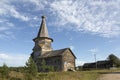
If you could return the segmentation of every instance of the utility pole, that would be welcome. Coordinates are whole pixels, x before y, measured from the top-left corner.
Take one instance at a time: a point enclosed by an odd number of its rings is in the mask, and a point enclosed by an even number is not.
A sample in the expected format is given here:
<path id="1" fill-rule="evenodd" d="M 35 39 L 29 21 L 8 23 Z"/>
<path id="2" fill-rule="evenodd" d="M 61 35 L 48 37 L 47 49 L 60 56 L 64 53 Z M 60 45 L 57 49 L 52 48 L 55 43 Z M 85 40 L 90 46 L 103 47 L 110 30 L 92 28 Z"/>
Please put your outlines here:
<path id="1" fill-rule="evenodd" d="M 95 63 L 95 67 L 97 70 L 97 64 L 96 57 L 96 53 L 94 53 Z"/>

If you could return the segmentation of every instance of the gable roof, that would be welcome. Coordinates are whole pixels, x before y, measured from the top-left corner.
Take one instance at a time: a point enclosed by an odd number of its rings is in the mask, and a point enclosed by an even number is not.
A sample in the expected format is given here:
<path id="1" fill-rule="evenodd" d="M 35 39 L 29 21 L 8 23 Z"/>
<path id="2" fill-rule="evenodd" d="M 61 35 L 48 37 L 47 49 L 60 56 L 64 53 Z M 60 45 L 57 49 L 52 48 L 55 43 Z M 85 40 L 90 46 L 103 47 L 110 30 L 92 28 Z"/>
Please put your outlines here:
<path id="1" fill-rule="evenodd" d="M 76 57 L 70 48 L 67 48 L 72 54 L 75 58 L 76 58 Z"/>
<path id="2" fill-rule="evenodd" d="M 76 58 L 72 51 L 68 48 L 63 48 L 65 49 L 55 50 L 47 52 L 39 57 L 40 58 L 55 57 L 56 56 L 62 56 L 62 55 L 66 50 L 70 50 L 70 51 L 75 58 Z"/>

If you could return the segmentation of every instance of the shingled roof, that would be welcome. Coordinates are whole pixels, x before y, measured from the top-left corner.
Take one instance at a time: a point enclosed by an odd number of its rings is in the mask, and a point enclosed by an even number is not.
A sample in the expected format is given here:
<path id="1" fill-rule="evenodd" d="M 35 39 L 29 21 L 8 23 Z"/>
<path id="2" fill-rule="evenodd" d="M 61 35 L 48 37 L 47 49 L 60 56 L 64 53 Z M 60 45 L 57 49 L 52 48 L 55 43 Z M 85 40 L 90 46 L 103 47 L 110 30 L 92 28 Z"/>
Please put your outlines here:
<path id="1" fill-rule="evenodd" d="M 63 48 L 65 49 L 55 50 L 47 52 L 39 57 L 40 58 L 55 57 L 56 56 L 62 56 L 62 55 L 66 50 L 70 50 L 70 51 L 75 58 L 76 58 L 72 51 L 68 48 Z"/>
<path id="2" fill-rule="evenodd" d="M 39 32 L 38 31 L 38 36 L 36 37 L 49 37 L 48 32 L 48 30 L 46 26 L 46 19 L 45 21 L 46 17 L 44 16 L 42 16 L 42 20 Z"/>
<path id="3" fill-rule="evenodd" d="M 53 39 L 49 37 L 48 30 L 46 24 L 46 17 L 44 16 L 42 16 L 42 20 L 39 31 L 37 37 L 32 40 L 35 41 L 37 39 L 46 39 L 44 38 L 52 40 L 53 43 Z"/>

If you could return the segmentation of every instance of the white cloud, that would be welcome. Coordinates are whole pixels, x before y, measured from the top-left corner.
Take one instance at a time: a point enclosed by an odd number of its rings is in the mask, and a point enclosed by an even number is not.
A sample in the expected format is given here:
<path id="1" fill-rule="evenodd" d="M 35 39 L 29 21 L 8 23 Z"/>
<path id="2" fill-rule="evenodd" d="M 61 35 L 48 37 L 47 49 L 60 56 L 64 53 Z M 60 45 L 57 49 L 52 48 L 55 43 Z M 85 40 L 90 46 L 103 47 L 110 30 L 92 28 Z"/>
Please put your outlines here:
<path id="1" fill-rule="evenodd" d="M 15 25 L 7 20 L 5 19 L 0 19 L 0 39 L 4 39 L 8 40 L 11 39 L 15 39 L 15 37 L 12 31 L 11 30 L 15 28 Z"/>
<path id="2" fill-rule="evenodd" d="M 33 10 L 36 13 L 40 12 L 40 16 L 42 14 L 46 14 L 51 16 L 55 16 L 55 20 L 49 24 L 53 24 L 54 23 L 58 27 L 59 25 L 59 29 L 65 28 L 68 29 L 80 32 L 89 33 L 96 35 L 98 35 L 104 37 L 111 37 L 120 36 L 120 9 L 119 11 L 120 4 L 119 6 L 120 2 L 119 0 L 81 0 L 55 0 L 51 1 L 45 0 L 23 0 L 19 1 L 11 0 L 1 0 L 0 5 L 0 18 L 5 17 L 3 18 L 7 18 L 9 17 L 18 19 L 22 21 L 29 21 L 29 25 L 31 26 L 35 26 L 30 24 L 38 24 L 32 21 L 38 21 L 38 16 L 33 14 Z M 14 4 L 12 3 L 19 3 L 24 5 L 20 6 L 22 5 L 17 6 Z M 25 8 L 25 10 L 23 9 L 21 8 Z M 32 6 L 34 7 L 31 7 Z"/>
<path id="3" fill-rule="evenodd" d="M 99 1 L 93 0 L 75 0 L 77 1 L 69 0 L 63 0 L 59 1 L 55 1 L 52 3 L 51 4 L 52 11 L 58 16 L 57 22 L 58 20 L 57 25 L 59 24 L 61 26 L 68 29 L 72 27 L 66 27 L 66 25 L 70 24 L 74 24 L 74 26 L 72 28 L 73 29 L 77 31 L 82 31 L 88 33 L 94 34 L 98 34 L 100 36 L 105 37 L 109 37 L 120 36 L 120 9 L 119 11 L 120 4 L 119 6 L 120 2 L 119 0 L 111 1 L 113 0 L 107 1 L 109 0 L 97 0 Z"/>
<path id="4" fill-rule="evenodd" d="M 27 61 L 28 57 L 29 57 L 29 55 L 19 54 L 12 54 L 4 53 L 0 53 L 0 65 L 4 65 L 2 64 L 5 63 L 9 66 L 24 66 L 26 61 Z"/>
<path id="5" fill-rule="evenodd" d="M 26 1 L 31 3 L 35 5 L 36 6 L 35 9 L 38 10 L 44 9 L 44 8 L 47 3 L 47 1 L 46 0 L 42 1 L 44 0 L 26 0 Z"/>
<path id="6" fill-rule="evenodd" d="M 76 62 L 76 66 L 80 66 L 84 64 L 85 62 L 86 61 L 81 61 L 77 59 Z"/>
<path id="7" fill-rule="evenodd" d="M 10 17 L 11 16 L 15 18 L 19 19 L 23 21 L 29 21 L 30 19 L 30 18 L 26 16 L 28 15 L 24 15 L 16 10 L 15 6 L 11 4 L 12 2 L 12 0 L 10 1 L 1 0 L 0 3 L 0 16 L 3 17 L 3 16 L 6 17 Z"/>
<path id="8" fill-rule="evenodd" d="M 76 48 L 74 46 L 70 46 L 70 49 L 73 50 Z"/>
<path id="9" fill-rule="evenodd" d="M 0 27 L 0 31 L 6 30 L 10 28 L 7 27 Z"/>
<path id="10" fill-rule="evenodd" d="M 94 54 L 96 54 L 99 50 L 96 48 L 92 48 L 94 49 L 87 50 Z"/>
<path id="11" fill-rule="evenodd" d="M 30 19 L 30 18 L 21 14 L 17 11 L 16 10 L 14 7 L 11 7 L 10 11 L 11 15 L 12 16 L 23 21 L 29 21 Z"/>
<path id="12" fill-rule="evenodd" d="M 6 40 L 15 39 L 15 37 L 13 33 L 14 32 L 9 31 L 5 31 L 1 33 L 0 34 L 0 39 Z"/>
<path id="13" fill-rule="evenodd" d="M 8 30 L 14 28 L 14 24 L 6 20 L 6 21 L 0 19 L 0 31 L 3 31 Z"/>

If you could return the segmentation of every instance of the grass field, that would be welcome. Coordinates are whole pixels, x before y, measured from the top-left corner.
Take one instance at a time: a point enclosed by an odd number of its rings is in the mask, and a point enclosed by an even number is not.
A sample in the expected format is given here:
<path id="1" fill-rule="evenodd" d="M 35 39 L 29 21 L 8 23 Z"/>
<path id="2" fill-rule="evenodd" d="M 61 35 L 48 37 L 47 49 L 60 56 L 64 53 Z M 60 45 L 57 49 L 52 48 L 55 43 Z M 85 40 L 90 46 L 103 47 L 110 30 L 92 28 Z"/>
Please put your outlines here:
<path id="1" fill-rule="evenodd" d="M 32 80 L 95 80 L 101 75 L 104 73 L 116 71 L 114 70 L 92 70 L 90 71 L 83 71 L 69 72 L 56 72 L 42 73 L 38 73 L 36 77 L 32 78 Z M 30 80 L 31 79 L 26 79 L 26 75 L 24 73 L 12 71 L 9 73 L 9 75 L 8 79 L 6 77 L 2 78 L 0 74 L 0 80 Z"/>

